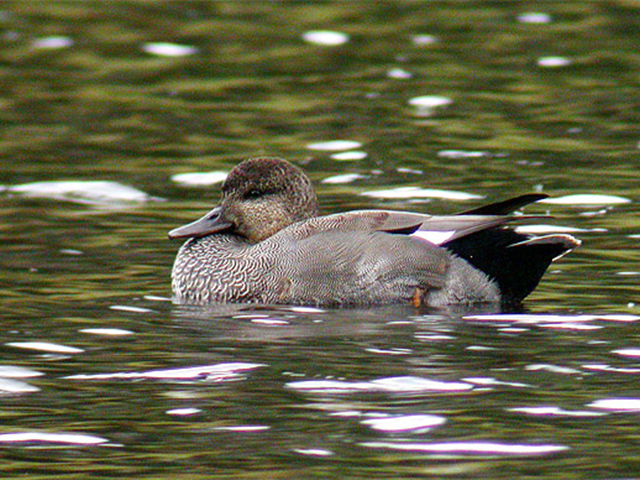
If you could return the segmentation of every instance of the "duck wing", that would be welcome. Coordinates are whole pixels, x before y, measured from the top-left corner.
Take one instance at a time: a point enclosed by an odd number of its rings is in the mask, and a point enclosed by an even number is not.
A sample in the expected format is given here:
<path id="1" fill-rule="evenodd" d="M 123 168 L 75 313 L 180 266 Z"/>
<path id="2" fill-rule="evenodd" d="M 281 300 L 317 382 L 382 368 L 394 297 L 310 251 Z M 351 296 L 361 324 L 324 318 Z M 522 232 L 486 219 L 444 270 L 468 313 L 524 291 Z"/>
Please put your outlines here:
<path id="1" fill-rule="evenodd" d="M 408 212 L 384 210 L 359 210 L 313 218 L 290 226 L 281 231 L 298 239 L 302 239 L 321 232 L 333 231 L 342 232 L 384 232 L 393 234 L 410 235 L 433 244 L 438 245 L 481 231 L 498 227 L 528 218 L 523 216 L 517 217 L 494 215 L 472 215 L 438 216 Z"/>
<path id="2" fill-rule="evenodd" d="M 285 235 L 296 240 L 312 240 L 314 235 L 322 233 L 339 236 L 351 232 L 346 241 L 329 242 L 335 248 L 359 249 L 370 242 L 372 234 L 386 246 L 375 251 L 394 251 L 406 242 L 391 240 L 393 236 L 418 238 L 427 252 L 426 260 L 436 262 L 444 252 L 452 253 L 497 282 L 504 304 L 517 304 L 534 289 L 551 262 L 580 245 L 580 241 L 569 235 L 554 234 L 537 237 L 522 233 L 508 227 L 512 224 L 540 218 L 540 216 L 507 215 L 514 210 L 545 197 L 541 194 L 529 194 L 464 212 L 454 216 L 436 216 L 408 212 L 384 210 L 363 210 L 318 217 L 291 225 L 273 236 Z M 443 277 L 425 279 L 425 284 L 435 287 Z M 343 258 L 353 258 L 356 252 L 350 250 Z M 380 237 L 378 233 L 387 233 L 393 235 Z"/>
<path id="3" fill-rule="evenodd" d="M 545 194 L 526 194 L 506 200 L 463 212 L 457 215 L 439 216 L 410 212 L 387 210 L 358 210 L 318 217 L 295 224 L 284 229 L 288 234 L 300 239 L 322 232 L 330 231 L 349 232 L 362 232 L 373 231 L 409 235 L 438 246 L 443 245 L 479 232 L 505 226 L 511 223 L 526 221 L 540 216 L 512 216 L 506 215 L 523 206 L 547 197 Z"/>

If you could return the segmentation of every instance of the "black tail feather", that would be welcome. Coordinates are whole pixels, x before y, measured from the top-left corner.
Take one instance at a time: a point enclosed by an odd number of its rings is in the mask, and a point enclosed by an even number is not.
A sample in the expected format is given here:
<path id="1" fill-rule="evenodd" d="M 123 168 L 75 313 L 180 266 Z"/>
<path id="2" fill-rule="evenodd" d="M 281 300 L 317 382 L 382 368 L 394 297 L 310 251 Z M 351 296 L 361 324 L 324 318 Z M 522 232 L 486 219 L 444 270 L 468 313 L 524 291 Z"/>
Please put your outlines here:
<path id="1" fill-rule="evenodd" d="M 579 245 L 579 241 L 568 235 L 559 234 L 534 237 L 520 233 L 508 228 L 494 228 L 469 235 L 444 244 L 447 249 L 464 259 L 496 281 L 502 294 L 503 303 L 510 304 L 519 303 L 534 290 L 551 262 Z"/>
<path id="2" fill-rule="evenodd" d="M 506 215 L 511 213 L 520 208 L 529 204 L 534 203 L 542 199 L 548 198 L 548 195 L 544 194 L 527 194 L 487 205 L 463 212 L 462 212 L 457 215 Z"/>

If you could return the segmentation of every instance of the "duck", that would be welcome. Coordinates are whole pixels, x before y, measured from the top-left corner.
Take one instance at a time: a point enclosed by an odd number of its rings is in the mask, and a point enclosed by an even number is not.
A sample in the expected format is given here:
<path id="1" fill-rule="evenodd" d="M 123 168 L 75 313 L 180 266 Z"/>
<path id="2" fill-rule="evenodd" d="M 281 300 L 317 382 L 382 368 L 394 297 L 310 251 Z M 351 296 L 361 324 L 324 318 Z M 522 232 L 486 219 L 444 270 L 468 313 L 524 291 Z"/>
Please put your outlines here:
<path id="1" fill-rule="evenodd" d="M 172 288 L 175 301 L 181 304 L 222 304 L 237 303 L 332 307 L 360 307 L 395 304 L 431 307 L 479 304 L 519 305 L 536 287 L 550 264 L 579 246 L 581 241 L 568 234 L 529 235 L 516 230 L 517 223 L 540 216 L 513 215 L 518 209 L 547 197 L 541 193 L 529 193 L 453 215 L 442 216 L 394 210 L 372 209 L 320 215 L 317 197 L 311 181 L 302 169 L 287 160 L 275 157 L 259 157 L 242 161 L 231 170 L 222 185 L 220 203 L 198 220 L 170 231 L 169 239 L 186 239 L 177 254 L 172 271 Z"/>

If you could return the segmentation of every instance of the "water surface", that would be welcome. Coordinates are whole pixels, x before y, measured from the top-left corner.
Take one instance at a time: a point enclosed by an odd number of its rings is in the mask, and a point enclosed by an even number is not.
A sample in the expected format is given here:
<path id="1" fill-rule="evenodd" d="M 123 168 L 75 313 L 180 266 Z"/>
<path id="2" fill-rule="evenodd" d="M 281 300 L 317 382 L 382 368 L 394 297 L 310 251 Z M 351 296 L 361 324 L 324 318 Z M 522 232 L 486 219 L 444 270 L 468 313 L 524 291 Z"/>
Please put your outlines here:
<path id="1" fill-rule="evenodd" d="M 250 478 L 633 478 L 640 475 L 637 435 L 640 409 L 637 287 L 640 232 L 637 177 L 640 10 L 635 2 L 374 2 L 368 3 L 150 2 L 8 2 L 0 11 L 1 186 L 3 335 L 0 374 L 2 478 L 6 478 Z M 444 214 L 532 191 L 543 191 L 557 200 L 528 207 L 525 212 L 555 216 L 534 222 L 535 232 L 569 231 L 583 240 L 583 247 L 554 264 L 520 313 L 496 315 L 493 309 L 422 311 L 407 307 L 331 310 L 245 306 L 195 309 L 170 302 L 169 270 L 179 244 L 167 240 L 165 232 L 201 215 L 218 200 L 219 181 L 240 159 L 265 154 L 288 157 L 311 174 L 326 214 L 353 208 L 390 208 Z"/>

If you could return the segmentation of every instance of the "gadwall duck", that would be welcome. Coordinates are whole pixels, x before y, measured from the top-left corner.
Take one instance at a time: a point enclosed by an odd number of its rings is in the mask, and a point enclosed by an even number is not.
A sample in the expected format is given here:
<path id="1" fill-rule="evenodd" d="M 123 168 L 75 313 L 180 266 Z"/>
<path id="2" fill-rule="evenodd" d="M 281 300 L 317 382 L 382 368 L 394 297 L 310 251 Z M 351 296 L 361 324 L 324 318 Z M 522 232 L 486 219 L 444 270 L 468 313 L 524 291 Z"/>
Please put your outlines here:
<path id="1" fill-rule="evenodd" d="M 529 194 L 451 216 L 439 216 L 390 210 L 361 210 L 319 217 L 316 194 L 308 177 L 301 169 L 280 158 L 256 158 L 244 161 L 233 168 L 223 184 L 221 203 L 199 220 L 171 231 L 169 238 L 189 238 L 179 250 L 172 272 L 172 287 L 177 301 L 183 303 L 253 303 L 328 306 L 360 306 L 400 303 L 438 307 L 450 304 L 489 302 L 517 305 L 536 287 L 550 263 L 578 246 L 580 242 L 570 235 L 556 234 L 533 237 L 508 227 L 512 222 L 532 217 L 507 215 L 518 208 L 546 197 L 542 194 Z"/>

